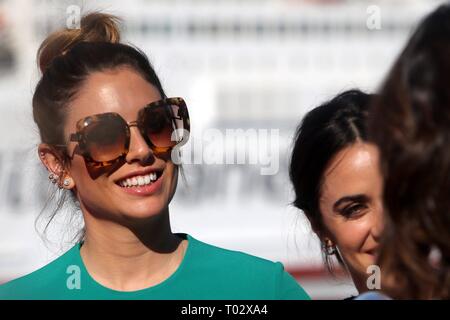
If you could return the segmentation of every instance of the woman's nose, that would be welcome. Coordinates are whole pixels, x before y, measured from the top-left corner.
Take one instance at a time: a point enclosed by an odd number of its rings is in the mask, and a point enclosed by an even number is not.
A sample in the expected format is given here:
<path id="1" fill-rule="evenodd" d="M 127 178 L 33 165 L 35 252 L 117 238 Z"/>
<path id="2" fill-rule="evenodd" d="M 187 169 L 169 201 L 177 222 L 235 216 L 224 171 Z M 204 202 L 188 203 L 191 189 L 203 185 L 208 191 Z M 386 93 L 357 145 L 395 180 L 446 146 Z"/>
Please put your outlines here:
<path id="1" fill-rule="evenodd" d="M 137 127 L 134 126 L 130 128 L 130 141 L 129 150 L 125 160 L 129 163 L 134 162 L 132 161 L 147 162 L 153 156 L 153 152 L 141 134 Z"/>
<path id="2" fill-rule="evenodd" d="M 380 204 L 379 208 L 374 215 L 374 218 L 372 230 L 373 237 L 378 241 L 380 238 L 383 232 L 385 225 L 385 218 L 384 213 L 383 206 L 384 205 Z"/>

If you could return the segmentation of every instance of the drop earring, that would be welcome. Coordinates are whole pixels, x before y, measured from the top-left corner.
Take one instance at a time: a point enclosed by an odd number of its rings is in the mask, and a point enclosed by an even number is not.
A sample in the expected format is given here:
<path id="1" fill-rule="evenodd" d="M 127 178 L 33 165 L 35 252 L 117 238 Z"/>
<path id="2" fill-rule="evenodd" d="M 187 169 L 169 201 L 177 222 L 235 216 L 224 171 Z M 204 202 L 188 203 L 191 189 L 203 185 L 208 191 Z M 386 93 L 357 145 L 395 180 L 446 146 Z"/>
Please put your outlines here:
<path id="1" fill-rule="evenodd" d="M 337 252 L 336 246 L 332 244 L 333 243 L 329 240 L 327 240 L 323 245 L 322 247 L 327 256 L 335 255 Z"/>

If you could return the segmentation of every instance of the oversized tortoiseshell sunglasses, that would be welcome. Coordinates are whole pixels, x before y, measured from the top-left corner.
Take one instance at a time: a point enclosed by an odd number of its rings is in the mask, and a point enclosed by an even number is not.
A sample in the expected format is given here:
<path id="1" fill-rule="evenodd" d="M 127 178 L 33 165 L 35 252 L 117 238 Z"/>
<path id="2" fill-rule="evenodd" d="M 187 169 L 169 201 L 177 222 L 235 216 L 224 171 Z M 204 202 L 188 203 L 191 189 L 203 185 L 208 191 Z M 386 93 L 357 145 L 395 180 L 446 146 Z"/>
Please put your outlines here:
<path id="1" fill-rule="evenodd" d="M 92 115 L 79 120 L 76 125 L 77 132 L 70 135 L 70 141 L 78 142 L 78 151 L 84 158 L 86 162 L 95 168 L 100 168 L 112 165 L 125 158 L 128 153 L 130 144 L 130 127 L 136 126 L 148 145 L 155 154 L 165 153 L 169 151 L 178 144 L 186 141 L 189 137 L 190 123 L 188 111 L 185 101 L 181 98 L 166 98 L 159 101 L 153 102 L 147 105 L 140 110 L 136 121 L 128 122 L 122 118 L 119 114 L 114 112 Z M 76 149 L 70 158 L 72 159 Z"/>

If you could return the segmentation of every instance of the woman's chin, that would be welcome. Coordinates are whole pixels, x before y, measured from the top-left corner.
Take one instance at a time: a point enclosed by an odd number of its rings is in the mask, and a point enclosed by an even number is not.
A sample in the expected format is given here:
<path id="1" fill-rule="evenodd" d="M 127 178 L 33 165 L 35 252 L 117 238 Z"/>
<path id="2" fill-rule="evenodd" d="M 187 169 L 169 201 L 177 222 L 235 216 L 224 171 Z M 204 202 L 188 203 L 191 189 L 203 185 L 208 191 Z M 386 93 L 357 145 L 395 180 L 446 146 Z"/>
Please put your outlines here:
<path id="1" fill-rule="evenodd" d="M 370 266 L 376 265 L 377 261 L 376 256 L 372 254 L 364 254 L 363 260 L 361 262 L 362 267 L 363 265 L 364 270 L 361 270 L 362 272 L 367 273 Z"/>
<path id="2" fill-rule="evenodd" d="M 129 220 L 136 219 L 140 220 L 154 217 L 159 215 L 167 211 L 162 199 L 158 199 L 159 198 L 147 199 L 142 199 L 141 201 L 137 201 L 129 202 L 128 205 L 124 205 L 124 203 L 121 203 L 116 207 L 121 208 L 122 215 L 126 217 L 128 221 Z"/>
<path id="3" fill-rule="evenodd" d="M 378 255 L 376 254 L 378 253 L 368 253 L 368 259 L 371 265 L 372 265 L 376 264 Z"/>

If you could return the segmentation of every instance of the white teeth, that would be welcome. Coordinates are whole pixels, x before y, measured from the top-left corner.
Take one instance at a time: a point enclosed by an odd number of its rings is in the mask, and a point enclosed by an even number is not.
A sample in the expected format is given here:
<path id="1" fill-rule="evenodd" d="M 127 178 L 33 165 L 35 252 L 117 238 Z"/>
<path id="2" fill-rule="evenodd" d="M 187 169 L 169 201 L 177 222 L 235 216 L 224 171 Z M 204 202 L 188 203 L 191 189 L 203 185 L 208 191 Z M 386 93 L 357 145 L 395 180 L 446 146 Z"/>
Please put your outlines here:
<path id="1" fill-rule="evenodd" d="M 141 186 L 150 184 L 157 180 L 157 176 L 156 172 L 153 172 L 149 174 L 144 176 L 138 176 L 119 181 L 119 186 L 126 187 Z"/>

